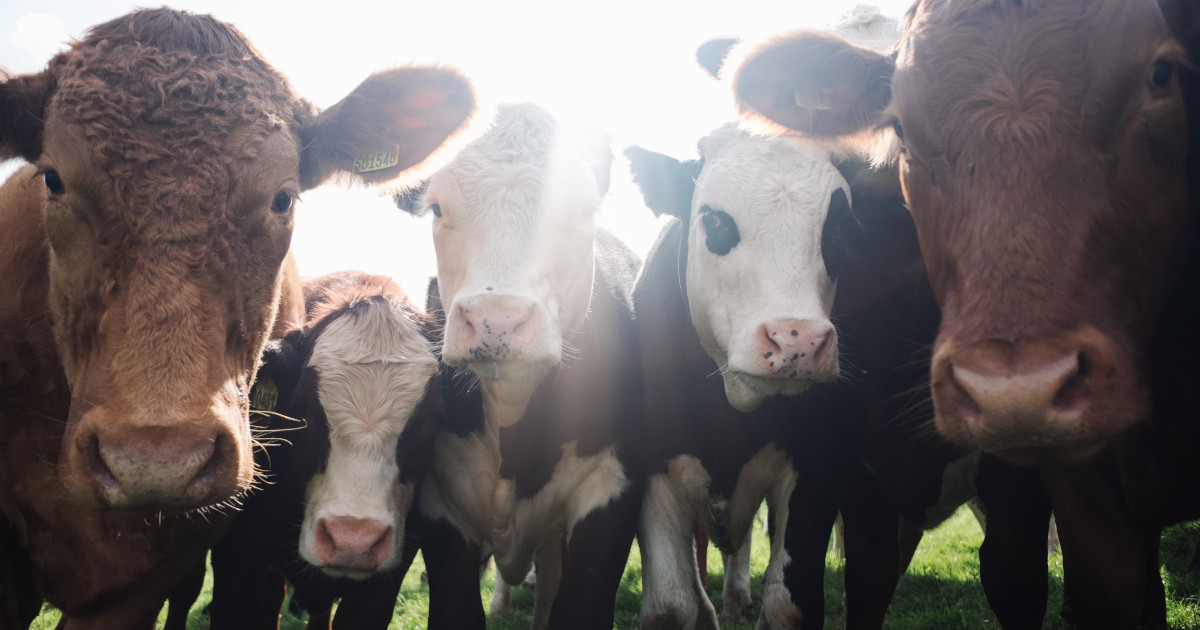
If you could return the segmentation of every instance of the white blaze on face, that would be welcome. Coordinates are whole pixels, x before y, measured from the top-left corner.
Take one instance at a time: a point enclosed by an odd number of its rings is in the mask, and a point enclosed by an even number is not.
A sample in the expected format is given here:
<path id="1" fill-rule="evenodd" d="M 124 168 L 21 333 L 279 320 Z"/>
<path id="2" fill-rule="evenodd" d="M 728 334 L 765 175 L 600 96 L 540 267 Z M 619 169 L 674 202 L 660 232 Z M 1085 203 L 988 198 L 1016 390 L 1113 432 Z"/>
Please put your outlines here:
<path id="1" fill-rule="evenodd" d="M 848 196 L 849 186 L 833 164 L 827 149 L 792 139 L 759 137 L 729 125 L 709 135 L 699 143 L 704 162 L 693 196 L 686 276 L 688 300 L 694 325 L 707 352 L 721 366 L 729 403 L 743 412 L 755 409 L 768 394 L 798 394 L 814 382 L 835 380 L 838 373 L 837 338 L 829 317 L 836 285 L 827 271 L 822 254 L 822 234 L 834 191 L 840 189 Z"/>
<path id="2" fill-rule="evenodd" d="M 318 373 L 318 396 L 328 421 L 330 449 L 325 467 L 309 481 L 306 491 L 306 506 L 299 547 L 301 558 L 333 575 L 360 578 L 393 567 L 399 559 L 405 518 L 414 496 L 411 484 L 400 485 L 396 442 L 424 397 L 427 384 L 438 368 L 436 360 L 417 323 L 400 302 L 378 299 L 358 304 L 353 311 L 341 314 L 318 334 L 308 365 Z"/>
<path id="3" fill-rule="evenodd" d="M 581 327 L 591 294 L 594 218 L 607 184 L 597 181 L 606 174 L 611 161 L 592 157 L 607 152 L 607 145 L 600 152 L 565 131 L 551 115 L 532 104 L 502 107 L 492 128 L 431 178 L 422 205 L 435 216 L 433 230 L 442 303 L 448 305 L 443 360 L 451 366 L 468 366 L 484 380 L 485 405 L 506 424 L 519 419 L 531 394 L 550 368 L 560 363 L 564 340 Z"/>

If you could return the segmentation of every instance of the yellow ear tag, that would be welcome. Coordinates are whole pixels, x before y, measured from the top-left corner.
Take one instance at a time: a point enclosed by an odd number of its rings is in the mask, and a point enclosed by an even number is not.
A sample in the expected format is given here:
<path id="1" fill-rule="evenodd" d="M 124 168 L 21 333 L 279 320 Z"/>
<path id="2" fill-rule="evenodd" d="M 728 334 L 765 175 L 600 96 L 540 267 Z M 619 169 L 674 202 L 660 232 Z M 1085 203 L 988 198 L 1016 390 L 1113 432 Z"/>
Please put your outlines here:
<path id="1" fill-rule="evenodd" d="M 357 173 L 363 173 L 381 170 L 395 166 L 399 164 L 399 146 L 394 148 L 383 150 L 355 159 L 352 168 L 352 172 Z"/>
<path id="2" fill-rule="evenodd" d="M 260 411 L 273 411 L 278 403 L 279 392 L 276 385 L 271 378 L 257 380 L 251 390 L 250 403 L 251 410 Z"/>
<path id="3" fill-rule="evenodd" d="M 803 109 L 828 110 L 833 110 L 832 97 L 827 93 L 819 93 L 816 98 L 815 102 L 808 99 L 806 94 L 802 94 L 800 90 L 794 90 L 794 100 L 797 106 Z"/>

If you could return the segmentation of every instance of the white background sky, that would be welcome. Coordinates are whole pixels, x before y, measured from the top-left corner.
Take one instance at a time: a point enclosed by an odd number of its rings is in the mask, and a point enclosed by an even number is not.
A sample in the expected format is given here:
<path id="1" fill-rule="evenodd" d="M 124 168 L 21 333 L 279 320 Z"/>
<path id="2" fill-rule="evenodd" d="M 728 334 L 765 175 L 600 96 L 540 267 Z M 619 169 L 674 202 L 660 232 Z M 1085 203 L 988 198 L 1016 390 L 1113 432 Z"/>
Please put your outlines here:
<path id="1" fill-rule="evenodd" d="M 613 187 L 600 220 L 643 253 L 657 230 L 651 214 L 641 203 L 619 152 L 630 143 L 682 157 L 694 155 L 696 139 L 733 116 L 729 95 L 693 61 L 697 45 L 716 37 L 754 38 L 806 25 L 825 25 L 854 4 L 854 0 L 730 0 L 726 2 L 667 0 L 432 0 L 263 2 L 259 0 L 177 0 L 170 7 L 211 14 L 240 28 L 272 64 L 289 77 L 297 91 L 323 109 L 337 101 L 374 70 L 412 62 L 437 62 L 455 66 L 471 77 L 482 102 L 534 101 L 562 114 L 608 129 L 614 136 Z M 360 269 L 393 275 L 421 304 L 425 279 L 435 271 L 428 221 L 405 215 L 371 189 L 322 188 L 302 194 L 293 245 L 302 274 L 309 275 L 342 269 Z M 7 0 L 0 3 L 0 66 L 14 73 L 38 72 L 69 37 L 82 37 L 87 28 L 142 6 L 120 0 Z M 910 0 L 877 0 L 884 12 L 898 16 Z"/>

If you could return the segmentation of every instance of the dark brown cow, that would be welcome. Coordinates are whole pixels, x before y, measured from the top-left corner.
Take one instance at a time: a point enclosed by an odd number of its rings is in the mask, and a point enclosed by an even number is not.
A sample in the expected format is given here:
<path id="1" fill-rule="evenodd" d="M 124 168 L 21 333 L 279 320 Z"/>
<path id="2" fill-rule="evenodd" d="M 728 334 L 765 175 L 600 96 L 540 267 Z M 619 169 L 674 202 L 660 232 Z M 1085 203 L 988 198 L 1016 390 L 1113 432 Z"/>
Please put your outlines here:
<path id="1" fill-rule="evenodd" d="M 216 504 L 245 489 L 253 476 L 247 393 L 280 300 L 281 267 L 289 247 L 296 195 L 338 174 L 375 166 L 385 167 L 353 175 L 361 181 L 382 181 L 421 161 L 457 129 L 473 108 L 472 90 L 462 77 L 440 69 L 398 69 L 373 75 L 341 102 L 318 115 L 233 27 L 209 18 L 164 9 L 136 12 L 94 28 L 39 74 L 8 77 L 0 84 L 0 157 L 22 157 L 36 164 L 11 178 L 0 215 L 6 244 L 0 269 L 0 375 L 0 504 L 7 557 L 0 585 L 15 584 L 19 601 L 5 592 L 4 625 L 21 627 L 35 607 L 15 573 L 31 562 L 39 591 L 77 626 L 132 627 L 148 625 L 187 567 L 195 568 L 216 529 L 200 517 L 147 517 L 147 512 L 174 512 Z"/>
<path id="2" fill-rule="evenodd" d="M 356 272 L 338 272 L 304 282 L 309 322 L 268 347 L 253 395 L 276 400 L 261 418 L 271 441 L 259 456 L 269 484 L 247 496 L 231 528 L 213 550 L 214 588 L 211 614 L 213 628 L 257 628 L 277 625 L 283 590 L 278 575 L 286 576 L 308 608 L 310 625 L 329 627 L 332 603 L 342 597 L 336 616 L 337 627 L 386 628 L 392 619 L 396 594 L 417 550 L 407 516 L 429 463 L 442 404 L 437 362 L 430 343 L 435 333 L 434 324 L 414 309 L 401 289 L 387 278 Z"/>
<path id="3" fill-rule="evenodd" d="M 897 53 L 888 58 L 831 38 L 803 33 L 776 39 L 748 55 L 733 83 L 743 105 L 787 126 L 822 136 L 894 128 L 903 182 L 935 290 L 945 313 L 931 373 L 940 432 L 1020 461 L 1036 461 L 1058 521 L 1066 571 L 1066 590 L 1079 627 L 1165 627 L 1165 610 L 1158 570 L 1158 538 L 1162 525 L 1199 515 L 1194 447 L 1200 440 L 1190 385 L 1197 377 L 1200 262 L 1195 251 L 1198 173 L 1197 6 L 1194 2 L 920 2 L 910 11 Z M 1007 578 L 1014 585 L 1044 579 L 1026 566 Z M 1024 545 L 1041 545 L 1038 527 L 1024 527 Z M 1096 455 L 1084 465 L 1061 462 Z"/>
<path id="4" fill-rule="evenodd" d="M 1116 434 L 1145 419 L 1151 410 L 1147 345 L 1184 256 L 1190 234 L 1184 89 L 1190 73 L 1186 54 L 1154 2 L 1077 2 L 920 2 L 910 12 L 896 52 L 888 57 L 822 34 L 789 35 L 768 43 L 743 62 L 733 83 L 742 105 L 784 125 L 819 135 L 836 135 L 880 125 L 896 131 L 896 153 L 932 283 L 945 313 L 931 372 L 939 432 L 957 442 L 1019 457 L 1041 456 L 1086 457 Z"/>

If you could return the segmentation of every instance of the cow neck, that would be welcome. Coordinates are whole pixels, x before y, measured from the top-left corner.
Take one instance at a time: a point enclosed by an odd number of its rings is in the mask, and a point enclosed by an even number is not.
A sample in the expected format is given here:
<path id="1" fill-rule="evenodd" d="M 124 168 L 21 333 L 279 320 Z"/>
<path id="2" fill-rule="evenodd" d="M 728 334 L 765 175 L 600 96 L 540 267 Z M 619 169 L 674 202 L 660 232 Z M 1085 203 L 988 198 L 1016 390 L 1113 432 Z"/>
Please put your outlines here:
<path id="1" fill-rule="evenodd" d="M 487 432 L 498 431 L 500 427 L 511 427 L 521 420 L 527 409 L 532 396 L 540 384 L 540 380 L 531 387 L 525 384 L 518 385 L 508 382 L 484 380 L 482 380 L 484 418 Z"/>

